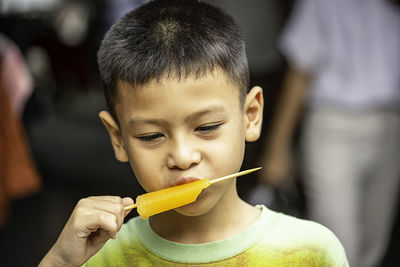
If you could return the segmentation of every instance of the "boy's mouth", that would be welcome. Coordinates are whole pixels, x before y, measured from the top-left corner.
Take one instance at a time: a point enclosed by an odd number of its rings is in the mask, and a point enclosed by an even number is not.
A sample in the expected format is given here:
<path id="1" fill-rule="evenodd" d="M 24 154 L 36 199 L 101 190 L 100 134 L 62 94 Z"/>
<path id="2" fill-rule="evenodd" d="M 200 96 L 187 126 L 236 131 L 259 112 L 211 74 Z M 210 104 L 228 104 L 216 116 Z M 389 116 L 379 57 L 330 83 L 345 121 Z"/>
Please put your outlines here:
<path id="1" fill-rule="evenodd" d="M 179 177 L 178 179 L 171 183 L 171 187 L 180 185 L 192 182 L 199 180 L 200 180 L 200 178 L 190 177 Z"/>

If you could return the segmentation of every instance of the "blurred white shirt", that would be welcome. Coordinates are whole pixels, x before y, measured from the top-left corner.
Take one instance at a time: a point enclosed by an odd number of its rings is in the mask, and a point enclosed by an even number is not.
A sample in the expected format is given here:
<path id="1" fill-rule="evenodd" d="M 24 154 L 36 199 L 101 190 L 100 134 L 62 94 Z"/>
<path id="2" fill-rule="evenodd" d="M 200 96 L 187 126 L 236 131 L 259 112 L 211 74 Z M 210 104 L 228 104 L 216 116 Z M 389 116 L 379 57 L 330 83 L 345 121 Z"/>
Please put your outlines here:
<path id="1" fill-rule="evenodd" d="M 400 7 L 383 0 L 298 0 L 288 23 L 282 35 L 280 46 L 290 65 L 313 75 L 313 79 L 309 102 L 310 106 L 329 106 L 355 110 L 360 110 L 385 107 L 400 107 Z"/>

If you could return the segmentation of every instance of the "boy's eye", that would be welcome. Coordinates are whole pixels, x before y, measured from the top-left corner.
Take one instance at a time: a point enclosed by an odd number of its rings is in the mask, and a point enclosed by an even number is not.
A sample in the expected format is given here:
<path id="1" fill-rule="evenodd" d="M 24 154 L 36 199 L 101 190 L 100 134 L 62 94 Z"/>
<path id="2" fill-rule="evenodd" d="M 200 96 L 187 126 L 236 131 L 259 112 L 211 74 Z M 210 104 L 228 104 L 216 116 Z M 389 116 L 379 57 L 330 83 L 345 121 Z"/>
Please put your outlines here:
<path id="1" fill-rule="evenodd" d="M 200 126 L 195 129 L 195 131 L 203 133 L 210 133 L 217 130 L 222 124 L 221 122 L 220 124 L 216 124 Z"/>
<path id="2" fill-rule="evenodd" d="M 137 138 L 142 141 L 147 142 L 152 142 L 158 140 L 158 139 L 163 137 L 163 134 L 159 133 L 154 133 L 156 134 L 151 134 L 147 135 L 139 136 Z"/>

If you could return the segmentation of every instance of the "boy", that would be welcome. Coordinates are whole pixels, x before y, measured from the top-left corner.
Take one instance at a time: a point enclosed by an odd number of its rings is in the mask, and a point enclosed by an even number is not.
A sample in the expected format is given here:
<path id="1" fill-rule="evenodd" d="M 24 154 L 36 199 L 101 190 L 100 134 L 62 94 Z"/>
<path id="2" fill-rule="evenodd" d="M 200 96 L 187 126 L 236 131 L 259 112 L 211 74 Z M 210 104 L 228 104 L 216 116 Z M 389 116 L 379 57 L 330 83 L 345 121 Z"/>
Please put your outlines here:
<path id="1" fill-rule="evenodd" d="M 99 67 L 110 112 L 102 111 L 99 116 L 108 131 L 117 159 L 124 162 L 129 161 L 138 180 L 145 190 L 153 191 L 203 178 L 215 178 L 236 172 L 240 169 L 244 155 L 245 141 L 255 141 L 259 138 L 262 121 L 263 97 L 261 88 L 255 87 L 248 92 L 248 69 L 243 38 L 238 27 L 231 18 L 220 10 L 203 3 L 189 0 L 154 0 L 140 7 L 119 20 L 106 35 L 98 54 Z M 254 207 L 244 202 L 238 197 L 235 178 L 211 186 L 203 191 L 194 203 L 153 216 L 146 220 L 137 217 L 127 222 L 120 231 L 125 213 L 124 207 L 133 203 L 133 199 L 110 196 L 90 197 L 79 202 L 56 243 L 41 262 L 41 266 L 80 266 L 86 262 L 86 266 L 197 266 L 234 266 L 238 265 L 257 266 L 348 266 L 344 251 L 339 241 L 330 231 L 320 225 L 273 212 L 261 205 Z"/>

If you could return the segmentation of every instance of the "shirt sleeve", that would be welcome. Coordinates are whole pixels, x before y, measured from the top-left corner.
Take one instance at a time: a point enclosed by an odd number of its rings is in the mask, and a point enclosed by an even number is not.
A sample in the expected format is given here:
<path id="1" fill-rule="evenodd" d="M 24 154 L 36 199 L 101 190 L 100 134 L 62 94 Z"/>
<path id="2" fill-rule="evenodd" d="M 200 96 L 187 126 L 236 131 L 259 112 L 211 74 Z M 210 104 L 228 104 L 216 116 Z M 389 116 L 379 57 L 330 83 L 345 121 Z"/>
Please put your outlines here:
<path id="1" fill-rule="evenodd" d="M 324 0 L 297 0 L 295 3 L 289 19 L 283 31 L 279 41 L 279 47 L 282 52 L 291 66 L 307 72 L 311 72 L 316 69 L 322 60 L 322 52 L 324 51 L 323 38 L 323 24 L 324 10 L 326 13 L 326 8 L 324 8 Z"/>

